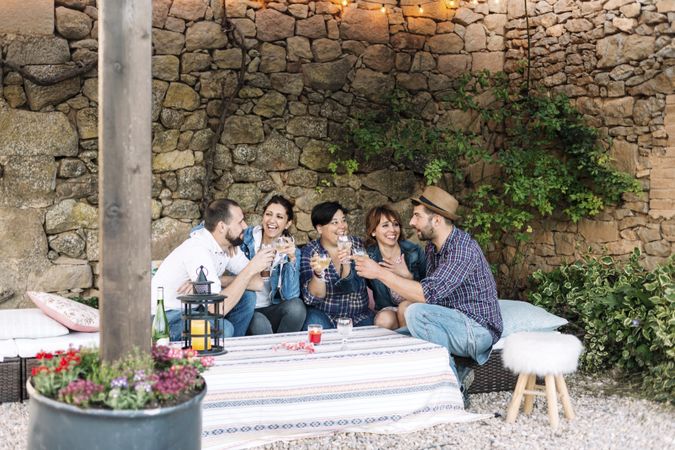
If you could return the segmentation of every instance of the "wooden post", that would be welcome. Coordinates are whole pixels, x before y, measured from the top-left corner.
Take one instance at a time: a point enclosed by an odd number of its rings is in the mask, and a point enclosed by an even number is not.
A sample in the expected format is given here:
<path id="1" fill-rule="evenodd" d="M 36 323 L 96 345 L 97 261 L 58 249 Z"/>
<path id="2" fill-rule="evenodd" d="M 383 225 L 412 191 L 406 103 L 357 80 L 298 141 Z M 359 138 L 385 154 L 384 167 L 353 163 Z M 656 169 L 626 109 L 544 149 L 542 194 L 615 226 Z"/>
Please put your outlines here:
<path id="1" fill-rule="evenodd" d="M 99 94 L 99 225 L 101 313 L 101 355 L 104 360 L 113 361 L 125 355 L 135 347 L 148 351 L 150 347 L 151 183 L 151 30 L 152 0 L 115 0 L 99 2 Z"/>

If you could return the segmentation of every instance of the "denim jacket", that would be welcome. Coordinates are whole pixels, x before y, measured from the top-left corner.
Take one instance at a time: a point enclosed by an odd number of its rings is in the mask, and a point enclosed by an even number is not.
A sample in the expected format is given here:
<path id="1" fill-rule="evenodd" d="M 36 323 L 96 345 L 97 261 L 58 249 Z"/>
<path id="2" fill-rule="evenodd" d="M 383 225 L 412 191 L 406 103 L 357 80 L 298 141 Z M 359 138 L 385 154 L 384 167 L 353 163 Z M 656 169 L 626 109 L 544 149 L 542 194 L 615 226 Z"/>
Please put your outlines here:
<path id="1" fill-rule="evenodd" d="M 426 260 L 424 251 L 419 245 L 407 240 L 401 240 L 399 244 L 408 269 L 412 273 L 414 281 L 419 281 L 426 276 Z M 390 289 L 379 280 L 368 280 L 368 286 L 373 292 L 375 303 L 375 309 L 379 310 L 385 307 L 392 306 L 396 306 L 393 302 L 391 296 Z M 367 248 L 367 252 L 370 258 L 379 263 L 383 260 L 379 247 L 377 243 Z"/>
<path id="2" fill-rule="evenodd" d="M 270 274 L 271 300 L 273 304 L 278 304 L 280 301 L 276 294 L 279 292 L 282 301 L 296 298 L 300 298 L 300 266 L 301 254 L 300 250 L 296 248 L 295 253 L 296 256 L 295 263 L 291 264 L 287 256 L 284 256 L 280 263 L 274 266 Z M 244 241 L 240 247 L 246 257 L 250 260 L 256 255 L 254 232 L 258 240 L 262 239 L 262 228 L 259 226 L 250 226 L 244 232 Z"/>

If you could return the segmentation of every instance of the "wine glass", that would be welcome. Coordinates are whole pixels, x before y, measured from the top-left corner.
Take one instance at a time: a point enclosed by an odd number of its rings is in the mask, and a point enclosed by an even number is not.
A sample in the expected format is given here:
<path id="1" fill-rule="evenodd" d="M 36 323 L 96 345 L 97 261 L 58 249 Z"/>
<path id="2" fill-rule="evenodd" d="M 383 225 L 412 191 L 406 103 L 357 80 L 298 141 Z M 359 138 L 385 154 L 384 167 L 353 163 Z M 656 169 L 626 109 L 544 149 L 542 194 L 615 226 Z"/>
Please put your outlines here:
<path id="1" fill-rule="evenodd" d="M 336 324 L 338 333 L 342 336 L 342 349 L 345 350 L 347 349 L 347 341 L 352 332 L 353 326 L 352 319 L 347 317 L 343 318 L 338 318 Z"/>
<path id="2" fill-rule="evenodd" d="M 317 253 L 313 254 L 315 255 L 317 259 L 317 263 L 319 266 L 321 270 L 321 276 L 319 277 L 322 281 L 326 281 L 325 274 L 325 270 L 329 267 L 331 260 L 329 255 L 325 253 Z"/>
<path id="3" fill-rule="evenodd" d="M 355 257 L 367 256 L 367 253 L 365 249 L 361 247 L 356 247 L 358 248 L 353 248 L 352 253 Z"/>
<path id="4" fill-rule="evenodd" d="M 271 271 L 274 263 L 274 259 L 270 264 L 270 265 L 267 269 L 262 271 L 261 274 L 262 278 L 266 278 L 270 277 Z M 265 250 L 274 248 L 274 245 L 270 244 L 266 244 L 262 243 L 260 247 L 260 251 L 264 251 Z"/>
<path id="5" fill-rule="evenodd" d="M 284 236 L 278 236 L 274 241 L 274 246 L 276 250 L 278 253 L 282 253 L 286 246 L 287 246 L 288 242 L 287 238 Z"/>
<path id="6" fill-rule="evenodd" d="M 351 238 L 347 235 L 339 235 L 337 239 L 337 244 L 338 250 L 343 251 L 345 250 L 351 253 L 352 243 Z M 343 259 L 342 263 L 346 262 Z"/>

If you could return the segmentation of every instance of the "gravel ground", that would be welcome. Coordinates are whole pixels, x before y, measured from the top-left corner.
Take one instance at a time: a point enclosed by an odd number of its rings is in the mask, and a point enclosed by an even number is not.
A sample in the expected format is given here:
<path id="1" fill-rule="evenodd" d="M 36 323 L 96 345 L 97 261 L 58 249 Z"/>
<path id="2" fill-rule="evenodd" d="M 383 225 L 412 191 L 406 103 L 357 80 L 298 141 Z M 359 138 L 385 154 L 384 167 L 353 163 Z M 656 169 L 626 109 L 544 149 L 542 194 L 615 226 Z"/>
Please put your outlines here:
<path id="1" fill-rule="evenodd" d="M 471 449 L 478 448 L 507 449 L 675 449 L 675 407 L 629 396 L 631 391 L 609 379 L 601 379 L 582 376 L 567 377 L 577 419 L 571 422 L 561 418 L 561 425 L 555 433 L 549 428 L 544 398 L 537 398 L 533 414 L 528 417 L 520 414 L 515 424 L 506 424 L 503 419 L 511 394 L 507 392 L 472 395 L 470 411 L 480 413 L 492 413 L 499 416 L 492 419 L 472 423 L 439 425 L 419 432 L 399 435 L 384 435 L 365 433 L 342 433 L 320 438 L 275 443 L 261 448 L 277 450 L 284 449 L 407 449 L 442 449 L 458 447 Z M 26 430 L 28 418 L 27 405 L 19 403 L 0 404 L 0 450 L 24 449 L 26 444 Z"/>

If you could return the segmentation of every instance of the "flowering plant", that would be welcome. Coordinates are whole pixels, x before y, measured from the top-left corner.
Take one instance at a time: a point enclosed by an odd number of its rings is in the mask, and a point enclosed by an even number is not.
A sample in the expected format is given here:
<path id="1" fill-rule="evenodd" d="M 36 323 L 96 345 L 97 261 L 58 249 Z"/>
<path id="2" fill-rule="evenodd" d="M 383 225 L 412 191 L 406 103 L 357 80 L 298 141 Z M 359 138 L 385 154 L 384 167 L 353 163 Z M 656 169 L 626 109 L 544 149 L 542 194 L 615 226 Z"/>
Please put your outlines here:
<path id="1" fill-rule="evenodd" d="M 32 383 L 37 392 L 53 399 L 84 408 L 137 409 L 145 409 L 178 404 L 192 397 L 203 388 L 204 381 L 200 374 L 213 364 L 213 357 L 198 357 L 196 350 L 161 346 L 154 346 L 150 355 L 137 351 L 114 363 L 101 362 L 97 349 L 70 349 L 53 353 L 41 352 L 36 355 L 39 365 L 31 369 Z"/>

